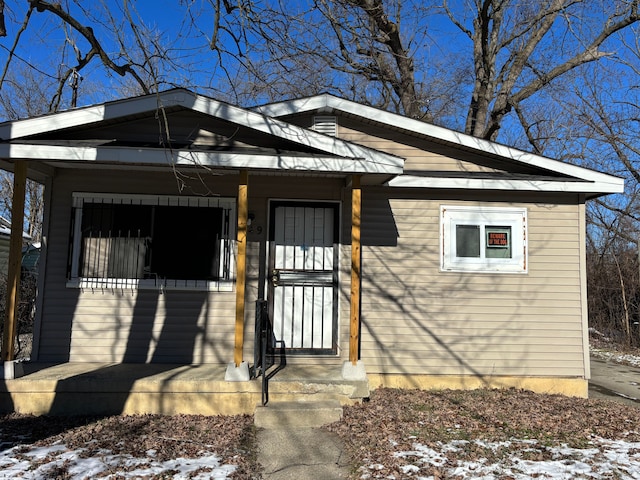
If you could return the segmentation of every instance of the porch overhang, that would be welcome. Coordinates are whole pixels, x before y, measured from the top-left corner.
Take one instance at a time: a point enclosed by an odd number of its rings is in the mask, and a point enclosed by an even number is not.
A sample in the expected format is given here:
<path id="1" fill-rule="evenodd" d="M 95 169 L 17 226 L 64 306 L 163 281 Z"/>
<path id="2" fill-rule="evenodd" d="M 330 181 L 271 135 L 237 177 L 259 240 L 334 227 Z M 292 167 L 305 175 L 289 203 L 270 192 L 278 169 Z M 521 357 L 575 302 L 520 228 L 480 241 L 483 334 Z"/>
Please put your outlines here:
<path id="1" fill-rule="evenodd" d="M 229 169 L 240 169 L 305 172 L 355 174 L 370 174 L 397 175 L 402 173 L 404 160 L 394 157 L 390 161 L 361 157 L 344 157 L 329 155 L 288 153 L 284 154 L 178 150 L 149 148 L 101 147 L 79 147 L 12 143 L 0 145 L 0 158 L 15 160 L 32 160 L 59 168 L 79 168 L 83 166 L 122 166 L 123 168 L 135 166 L 170 167 L 199 167 Z"/>

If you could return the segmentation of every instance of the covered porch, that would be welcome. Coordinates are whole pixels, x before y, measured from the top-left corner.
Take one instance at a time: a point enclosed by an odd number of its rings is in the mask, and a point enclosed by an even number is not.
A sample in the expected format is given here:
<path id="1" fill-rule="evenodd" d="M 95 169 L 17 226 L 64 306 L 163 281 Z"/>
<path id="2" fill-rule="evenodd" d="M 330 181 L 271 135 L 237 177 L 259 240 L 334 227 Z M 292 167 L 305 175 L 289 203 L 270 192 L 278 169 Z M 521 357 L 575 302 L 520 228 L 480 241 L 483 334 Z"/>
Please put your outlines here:
<path id="1" fill-rule="evenodd" d="M 274 284 L 265 267 L 266 247 L 275 240 L 264 230 L 249 228 L 255 211 L 263 222 L 270 221 L 274 202 L 330 202 L 335 206 L 335 238 L 330 248 L 343 258 L 333 265 L 332 287 L 337 292 L 339 262 L 350 272 L 339 280 L 347 299 L 341 313 L 335 301 L 334 331 L 339 314 L 341 330 L 320 364 L 313 357 L 290 365 L 272 379 L 271 400 L 337 398 L 342 405 L 369 396 L 364 373 L 352 381 L 359 368 L 360 304 L 360 234 L 361 184 L 379 184 L 402 171 L 402 159 L 281 122 L 178 89 L 156 96 L 129 99 L 121 102 L 12 123 L 4 128 L 7 140 L 0 145 L 0 166 L 14 173 L 12 230 L 22 232 L 25 179 L 32 178 L 44 182 L 46 191 L 42 262 L 34 334 L 35 353 L 27 363 L 14 361 L 18 293 L 20 289 L 20 254 L 15 237 L 11 255 L 2 353 L 4 380 L 0 385 L 1 410 L 35 414 L 128 413 L 252 413 L 263 397 L 262 378 L 250 374 L 254 352 L 253 312 L 256 299 L 265 298 L 265 285 Z M 161 257 L 137 252 L 141 267 L 111 270 L 116 256 L 106 242 L 83 236 L 92 229 L 102 234 L 106 227 L 95 227 L 88 212 L 107 210 L 114 216 L 134 202 L 145 215 L 165 209 L 164 200 L 182 210 L 198 208 L 221 213 L 223 242 L 215 251 L 228 253 L 230 267 L 213 269 L 193 284 L 169 286 L 167 274 L 159 287 L 149 290 L 150 275 L 157 273 L 147 257 Z M 154 116 L 160 108 L 173 122 L 171 142 L 183 141 L 167 148 L 169 140 L 151 145 L 140 140 L 158 133 Z M 174 190 L 177 177 L 202 189 L 188 196 Z M 85 257 L 95 251 L 94 259 L 111 258 L 100 268 L 88 268 L 96 262 Z M 143 230 L 144 248 L 161 244 Z M 226 134 L 232 124 L 230 144 L 219 145 L 218 135 Z M 203 131 L 192 139 L 191 121 L 201 122 Z M 200 206 L 200 197 L 220 199 L 221 204 Z M 310 183 L 323 185 L 310 193 L 305 189 Z M 309 244 L 303 239 L 298 248 L 306 252 Z M 198 339 L 198 356 L 189 354 Z M 180 271 L 177 278 L 194 273 Z"/>

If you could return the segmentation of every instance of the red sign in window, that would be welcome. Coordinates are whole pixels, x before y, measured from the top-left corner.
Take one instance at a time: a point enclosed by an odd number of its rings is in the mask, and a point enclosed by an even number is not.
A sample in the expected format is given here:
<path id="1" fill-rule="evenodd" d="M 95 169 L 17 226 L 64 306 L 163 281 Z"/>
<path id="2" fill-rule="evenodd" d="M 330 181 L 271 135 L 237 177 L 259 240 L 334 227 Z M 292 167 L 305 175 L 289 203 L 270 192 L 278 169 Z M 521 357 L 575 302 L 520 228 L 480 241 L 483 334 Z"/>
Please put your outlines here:
<path id="1" fill-rule="evenodd" d="M 509 243 L 508 242 L 508 236 L 507 232 L 488 232 L 487 245 L 490 247 L 508 247 Z"/>

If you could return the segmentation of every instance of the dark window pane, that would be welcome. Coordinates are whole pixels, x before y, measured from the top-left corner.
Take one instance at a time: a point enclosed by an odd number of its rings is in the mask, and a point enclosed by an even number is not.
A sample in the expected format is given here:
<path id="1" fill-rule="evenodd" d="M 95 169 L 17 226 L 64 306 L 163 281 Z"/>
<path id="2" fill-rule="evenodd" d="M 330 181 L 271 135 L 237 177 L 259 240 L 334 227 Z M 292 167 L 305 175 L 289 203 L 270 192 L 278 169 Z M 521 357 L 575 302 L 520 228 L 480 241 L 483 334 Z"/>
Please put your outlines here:
<path id="1" fill-rule="evenodd" d="M 480 225 L 456 225 L 456 257 L 479 258 L 480 256 Z"/>
<path id="2" fill-rule="evenodd" d="M 218 278 L 219 266 L 217 259 L 219 258 L 219 241 L 221 237 L 222 217 L 222 208 L 200 208 L 180 207 L 175 207 L 155 207 L 153 234 L 151 253 L 151 274 L 162 278 L 182 280 L 210 280 Z"/>
<path id="3" fill-rule="evenodd" d="M 132 205 L 87 202 L 83 205 L 82 218 L 81 266 L 79 275 L 90 278 L 126 278 L 131 279 L 156 278 L 182 280 L 214 280 L 219 278 L 220 264 L 220 241 L 222 237 L 223 209 L 210 207 L 196 207 Z"/>
<path id="4" fill-rule="evenodd" d="M 132 205 L 97 203 L 84 203 L 82 215 L 81 272 L 82 276 L 94 278 L 143 278 L 148 241 L 151 231 L 151 207 L 140 205 Z"/>
<path id="5" fill-rule="evenodd" d="M 83 206 L 82 225 L 83 237 L 99 237 L 103 238 L 110 237 L 144 237 L 150 235 L 151 221 L 151 207 L 146 205 L 131 205 L 100 203 L 85 203 Z"/>

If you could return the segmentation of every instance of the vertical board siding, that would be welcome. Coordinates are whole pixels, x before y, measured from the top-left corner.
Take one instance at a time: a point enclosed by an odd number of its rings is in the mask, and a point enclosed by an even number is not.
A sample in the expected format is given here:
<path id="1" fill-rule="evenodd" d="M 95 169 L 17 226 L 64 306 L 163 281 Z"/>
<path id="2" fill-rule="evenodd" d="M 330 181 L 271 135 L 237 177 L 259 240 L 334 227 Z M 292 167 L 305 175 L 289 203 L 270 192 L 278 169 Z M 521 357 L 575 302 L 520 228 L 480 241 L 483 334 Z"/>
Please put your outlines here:
<path id="1" fill-rule="evenodd" d="M 579 258 L 579 205 L 528 203 L 522 194 L 514 207 L 526 207 L 528 212 L 528 274 L 455 273 L 439 271 L 439 210 L 441 204 L 464 204 L 460 201 L 418 199 L 396 189 L 393 193 L 396 198 L 391 198 L 388 190 L 371 188 L 365 193 L 363 204 L 363 259 L 362 314 L 363 329 L 361 355 L 370 373 L 406 374 L 440 374 L 486 376 L 497 375 L 584 376 Z M 498 206 L 487 197 L 473 200 L 472 205 Z"/>

